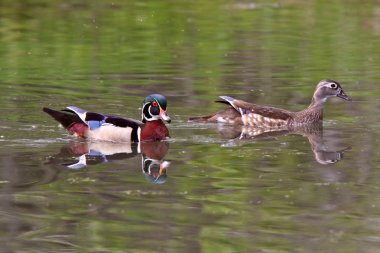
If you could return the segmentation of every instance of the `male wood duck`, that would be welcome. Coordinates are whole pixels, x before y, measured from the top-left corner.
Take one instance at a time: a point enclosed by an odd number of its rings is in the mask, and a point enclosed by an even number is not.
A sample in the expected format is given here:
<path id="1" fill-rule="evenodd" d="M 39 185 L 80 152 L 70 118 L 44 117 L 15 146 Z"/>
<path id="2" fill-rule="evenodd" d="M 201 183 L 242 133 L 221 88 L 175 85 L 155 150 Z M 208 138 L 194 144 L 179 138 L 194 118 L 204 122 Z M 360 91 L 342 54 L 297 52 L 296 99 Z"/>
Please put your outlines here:
<path id="1" fill-rule="evenodd" d="M 322 80 L 317 85 L 309 107 L 301 111 L 293 112 L 282 109 L 271 107 L 258 105 L 250 103 L 227 96 L 220 96 L 224 101 L 216 101 L 227 104 L 231 107 L 228 108 L 208 116 L 200 117 L 194 117 L 189 119 L 190 121 L 199 122 L 218 122 L 231 124 L 250 125 L 248 126 L 267 128 L 278 128 L 306 124 L 311 124 L 317 122 L 322 121 L 323 117 L 323 106 L 327 98 L 335 96 L 347 100 L 352 100 L 344 92 L 341 86 L 338 82 L 331 80 Z"/>
<path id="2" fill-rule="evenodd" d="M 58 111 L 43 107 L 43 111 L 47 113 L 60 123 L 71 135 L 75 135 L 82 138 L 119 142 L 131 142 L 154 141 L 164 140 L 169 137 L 169 132 L 163 121 L 170 123 L 170 118 L 167 113 L 167 100 L 163 95 L 157 94 L 153 94 L 146 97 L 143 102 L 142 111 L 142 122 L 132 119 L 109 115 L 104 115 L 99 113 L 89 112 L 71 105 L 62 111 Z"/>
<path id="3" fill-rule="evenodd" d="M 140 154 L 142 159 L 141 169 L 143 176 L 150 182 L 157 184 L 165 183 L 167 179 L 167 172 L 171 162 L 164 159 L 169 149 L 169 142 L 145 142 L 135 143 L 119 142 L 117 143 L 101 141 L 90 142 L 78 141 L 75 140 L 69 144 L 62 147 L 59 154 L 49 155 L 49 163 L 53 164 L 64 165 L 71 169 L 80 169 L 98 164 L 118 161 L 123 160 L 122 164 L 126 165 L 128 169 L 132 168 L 137 164 L 135 158 Z M 73 155 L 77 161 L 73 163 Z"/>

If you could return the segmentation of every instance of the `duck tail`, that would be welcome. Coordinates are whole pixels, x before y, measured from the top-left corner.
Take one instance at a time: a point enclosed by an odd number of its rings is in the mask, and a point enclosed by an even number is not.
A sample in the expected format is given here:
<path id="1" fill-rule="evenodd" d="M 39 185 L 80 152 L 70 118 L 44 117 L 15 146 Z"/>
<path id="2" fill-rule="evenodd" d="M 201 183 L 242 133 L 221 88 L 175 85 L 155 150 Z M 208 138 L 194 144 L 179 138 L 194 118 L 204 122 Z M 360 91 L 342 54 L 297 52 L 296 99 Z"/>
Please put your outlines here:
<path id="1" fill-rule="evenodd" d="M 187 120 L 190 122 L 215 122 L 217 121 L 213 118 L 215 115 L 216 114 L 213 114 L 206 116 L 191 117 Z"/>
<path id="2" fill-rule="evenodd" d="M 82 121 L 78 115 L 65 111 L 58 111 L 45 107 L 44 106 L 43 111 L 48 114 L 61 124 L 64 128 L 68 129 L 75 123 L 82 123 Z"/>
<path id="3" fill-rule="evenodd" d="M 189 118 L 190 123 L 191 122 L 198 122 L 202 123 L 213 122 L 225 123 L 242 124 L 241 119 L 241 114 L 232 107 L 228 108 L 224 109 L 213 114 L 207 116 L 193 117 Z M 226 102 L 221 102 L 224 103 Z"/>
<path id="4" fill-rule="evenodd" d="M 221 113 L 219 112 L 209 115 L 205 116 L 190 117 L 188 120 L 190 122 L 197 122 L 202 123 L 213 122 L 218 122 L 217 117 L 218 113 Z M 230 106 L 231 106 L 230 103 L 224 100 L 216 100 L 215 102 L 229 105 Z"/>

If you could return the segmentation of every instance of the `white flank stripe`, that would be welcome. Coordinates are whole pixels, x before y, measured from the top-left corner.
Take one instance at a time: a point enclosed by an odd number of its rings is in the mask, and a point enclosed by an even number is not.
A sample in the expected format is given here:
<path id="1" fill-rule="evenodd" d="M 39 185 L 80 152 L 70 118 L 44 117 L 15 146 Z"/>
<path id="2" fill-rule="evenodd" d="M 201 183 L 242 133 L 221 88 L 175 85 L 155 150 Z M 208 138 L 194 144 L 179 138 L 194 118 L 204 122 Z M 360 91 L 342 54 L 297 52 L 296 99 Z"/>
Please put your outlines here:
<path id="1" fill-rule="evenodd" d="M 137 132 L 137 137 L 139 143 L 141 139 L 141 127 L 138 127 Z"/>
<path id="2" fill-rule="evenodd" d="M 141 149 L 140 142 L 141 144 L 140 140 L 137 144 L 137 152 L 140 153 L 141 153 Z M 144 161 L 144 156 L 143 159 Z"/>

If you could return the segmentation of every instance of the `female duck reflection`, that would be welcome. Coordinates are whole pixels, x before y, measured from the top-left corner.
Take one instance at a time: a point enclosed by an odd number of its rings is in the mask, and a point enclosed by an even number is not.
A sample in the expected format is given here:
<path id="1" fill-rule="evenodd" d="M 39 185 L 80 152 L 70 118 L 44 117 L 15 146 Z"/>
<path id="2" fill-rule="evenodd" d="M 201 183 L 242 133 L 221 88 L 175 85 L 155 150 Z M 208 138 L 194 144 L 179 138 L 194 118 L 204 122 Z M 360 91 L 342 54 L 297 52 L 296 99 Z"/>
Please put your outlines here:
<path id="1" fill-rule="evenodd" d="M 324 140 L 323 128 L 322 123 L 314 123 L 316 124 L 305 125 L 290 127 L 282 129 L 268 129 L 256 128 L 248 126 L 219 126 L 219 131 L 222 135 L 230 140 L 222 146 L 233 146 L 237 145 L 242 141 L 253 140 L 257 140 L 277 137 L 292 134 L 301 135 L 307 138 L 311 146 L 311 149 L 314 154 L 315 160 L 319 163 L 324 165 L 329 164 L 336 163 L 342 159 L 345 152 L 351 149 L 351 147 L 347 147 L 343 149 L 337 150 L 329 150 Z"/>
<path id="2" fill-rule="evenodd" d="M 142 172 L 146 179 L 152 183 L 161 184 L 165 183 L 167 178 L 167 170 L 170 165 L 170 161 L 163 160 L 169 148 L 169 142 L 158 142 L 124 143 L 100 142 L 83 142 L 75 141 L 61 149 L 60 156 L 67 157 L 77 156 L 78 162 L 64 165 L 71 169 L 80 169 L 90 165 L 108 162 L 115 160 L 120 160 L 132 158 L 139 154 L 142 156 Z"/>

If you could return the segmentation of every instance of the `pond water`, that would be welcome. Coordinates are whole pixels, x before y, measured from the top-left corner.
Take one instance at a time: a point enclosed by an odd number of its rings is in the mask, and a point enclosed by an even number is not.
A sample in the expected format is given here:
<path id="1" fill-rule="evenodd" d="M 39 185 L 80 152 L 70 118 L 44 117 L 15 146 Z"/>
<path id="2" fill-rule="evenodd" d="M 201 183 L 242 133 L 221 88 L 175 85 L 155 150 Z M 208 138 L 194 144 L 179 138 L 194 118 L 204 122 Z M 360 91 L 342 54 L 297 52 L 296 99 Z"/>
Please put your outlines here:
<path id="1" fill-rule="evenodd" d="M 380 51 L 380 6 L 378 1 L 301 1 L 295 0 L 273 1 L 157 1 L 114 3 L 107 1 L 5 0 L 0 3 L 0 216 L 1 252 L 377 252 L 380 245 L 380 153 L 378 142 L 380 131 L 379 115 Z M 339 81 L 347 94 L 354 98 L 351 102 L 333 98 L 326 103 L 323 131 L 268 133 L 253 138 L 239 139 L 240 134 L 256 130 L 212 124 L 188 123 L 189 117 L 211 113 L 225 106 L 214 102 L 222 94 L 253 102 L 293 110 L 300 110 L 307 106 L 317 81 L 328 78 Z M 72 138 L 47 115 L 41 111 L 44 105 L 58 110 L 72 104 L 92 111 L 120 115 L 139 119 L 142 100 L 150 93 L 163 93 L 168 99 L 168 112 L 173 121 L 169 126 L 172 138 L 167 142 L 134 145 L 83 141 Z"/>

